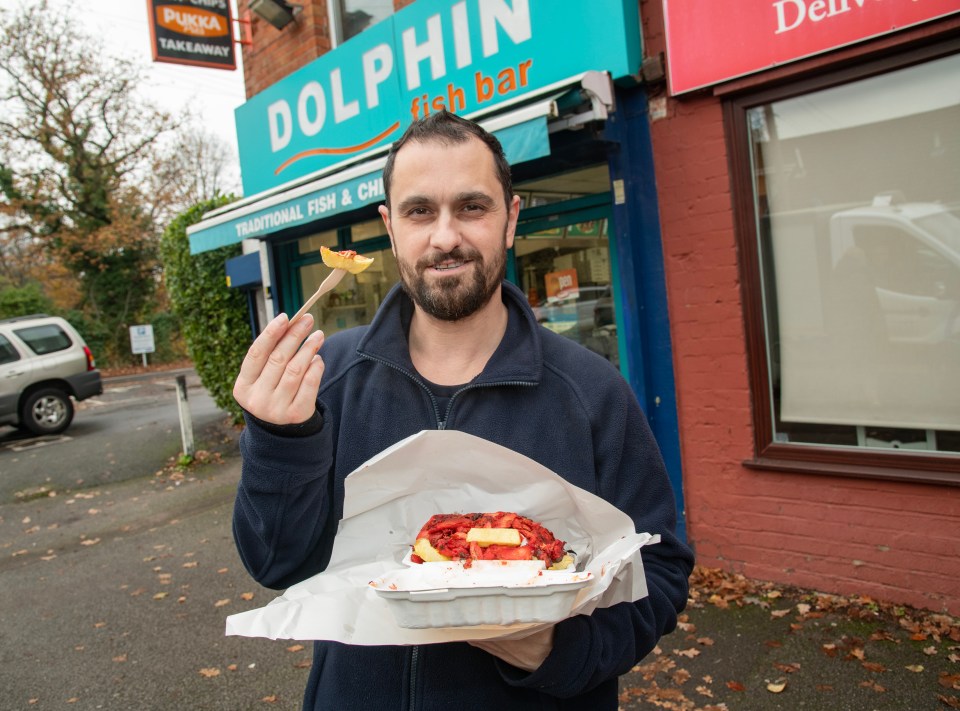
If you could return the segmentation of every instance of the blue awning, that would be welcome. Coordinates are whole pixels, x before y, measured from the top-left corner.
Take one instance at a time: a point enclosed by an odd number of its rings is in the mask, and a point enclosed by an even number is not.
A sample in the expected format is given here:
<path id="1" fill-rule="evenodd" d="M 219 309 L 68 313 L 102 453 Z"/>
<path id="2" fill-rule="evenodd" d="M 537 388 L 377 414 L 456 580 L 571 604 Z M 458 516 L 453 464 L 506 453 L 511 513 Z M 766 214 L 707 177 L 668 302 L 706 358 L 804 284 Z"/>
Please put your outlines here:
<path id="1" fill-rule="evenodd" d="M 254 252 L 226 260 L 225 265 L 227 287 L 234 288 L 251 288 L 262 284 L 262 277 L 259 252 Z"/>
<path id="2" fill-rule="evenodd" d="M 188 228 L 191 255 L 239 242 L 247 238 L 261 238 L 275 232 L 304 225 L 384 200 L 382 172 L 386 159 L 385 155 L 307 183 L 261 196 L 254 196 L 215 211 L 211 216 Z M 517 164 L 550 154 L 547 118 L 555 112 L 554 101 L 548 100 L 480 124 L 498 136 L 510 164 Z"/>

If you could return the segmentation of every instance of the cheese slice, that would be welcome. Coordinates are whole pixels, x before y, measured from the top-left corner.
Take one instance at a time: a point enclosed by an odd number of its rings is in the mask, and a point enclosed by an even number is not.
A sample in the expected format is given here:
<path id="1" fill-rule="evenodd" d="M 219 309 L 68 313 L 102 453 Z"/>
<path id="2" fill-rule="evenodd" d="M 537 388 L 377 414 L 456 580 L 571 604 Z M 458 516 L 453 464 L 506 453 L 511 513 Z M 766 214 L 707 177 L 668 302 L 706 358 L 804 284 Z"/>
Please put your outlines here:
<path id="1" fill-rule="evenodd" d="M 425 562 L 435 562 L 450 561 L 449 557 L 445 556 L 435 549 L 430 543 L 429 539 L 423 538 L 418 538 L 414 545 L 414 553 L 420 557 Z"/>
<path id="2" fill-rule="evenodd" d="M 467 542 L 475 542 L 482 547 L 486 547 L 492 545 L 517 546 L 521 546 L 521 537 L 520 533 L 517 529 L 509 528 L 471 528 L 468 532 L 466 538 Z"/>

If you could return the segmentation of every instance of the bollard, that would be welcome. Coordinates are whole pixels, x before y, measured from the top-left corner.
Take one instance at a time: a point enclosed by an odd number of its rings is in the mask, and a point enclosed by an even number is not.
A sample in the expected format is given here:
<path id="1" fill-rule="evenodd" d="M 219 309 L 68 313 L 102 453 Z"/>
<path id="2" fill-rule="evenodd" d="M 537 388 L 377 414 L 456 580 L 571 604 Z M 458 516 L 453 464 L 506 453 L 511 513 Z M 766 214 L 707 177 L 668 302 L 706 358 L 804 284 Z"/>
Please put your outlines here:
<path id="1" fill-rule="evenodd" d="M 191 415 L 188 403 L 188 398 L 186 382 L 186 376 L 182 375 L 176 377 L 178 406 L 183 452 L 185 456 L 192 457 L 194 454 L 194 443 L 192 421 Z"/>

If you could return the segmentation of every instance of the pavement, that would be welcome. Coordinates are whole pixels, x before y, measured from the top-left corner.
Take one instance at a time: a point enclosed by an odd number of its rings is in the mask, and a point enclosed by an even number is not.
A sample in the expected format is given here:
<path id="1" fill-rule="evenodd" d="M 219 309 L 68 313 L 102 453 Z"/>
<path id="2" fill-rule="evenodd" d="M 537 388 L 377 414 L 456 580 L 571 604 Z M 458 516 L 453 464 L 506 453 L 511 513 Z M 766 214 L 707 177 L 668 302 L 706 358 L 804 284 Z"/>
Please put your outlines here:
<path id="1" fill-rule="evenodd" d="M 713 570 L 697 569 L 692 579 L 690 599 L 676 631 L 662 639 L 656 650 L 621 680 L 621 708 L 625 710 L 654 708 L 708 711 L 791 711 L 799 709 L 818 711 L 918 711 L 960 708 L 960 625 L 956 618 L 903 607 L 864 597 L 839 597 L 808 590 L 786 588 Z"/>
<path id="2" fill-rule="evenodd" d="M 277 593 L 256 585 L 244 571 L 233 545 L 229 521 L 240 464 L 235 437 L 224 437 L 222 451 L 212 451 L 187 469 L 148 465 L 149 475 L 117 484 L 0 506 L 0 709 L 198 709 L 203 710 L 298 709 L 311 658 L 310 643 L 224 636 L 225 616 L 267 604 Z M 837 598 L 698 568 L 680 627 L 620 681 L 621 709 L 745 710 L 908 711 L 960 708 L 960 627 L 955 619 L 863 598 Z"/>

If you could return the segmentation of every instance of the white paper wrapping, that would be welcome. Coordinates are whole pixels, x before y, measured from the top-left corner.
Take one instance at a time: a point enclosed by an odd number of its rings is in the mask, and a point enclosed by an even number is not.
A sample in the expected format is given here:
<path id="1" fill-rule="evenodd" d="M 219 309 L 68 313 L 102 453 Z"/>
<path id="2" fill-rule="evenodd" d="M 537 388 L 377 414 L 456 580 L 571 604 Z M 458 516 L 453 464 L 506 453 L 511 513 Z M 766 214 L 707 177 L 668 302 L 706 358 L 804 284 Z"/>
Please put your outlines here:
<path id="1" fill-rule="evenodd" d="M 291 587 L 264 607 L 231 616 L 226 619 L 226 634 L 281 639 L 338 641 L 358 645 L 407 645 L 526 636 L 566 617 L 645 597 L 647 592 L 640 550 L 642 546 L 659 542 L 659 536 L 635 532 L 631 518 L 602 499 L 571 484 L 531 459 L 478 437 L 455 431 L 423 431 L 394 445 L 369 460 L 346 478 L 344 510 L 327 570 Z M 578 567 L 590 571 L 594 578 L 580 590 L 570 612 L 549 623 L 418 629 L 398 627 L 387 601 L 368 586 L 369 581 L 402 566 L 402 560 L 423 524 L 435 513 L 499 511 L 514 511 L 542 523 L 578 554 Z"/>

